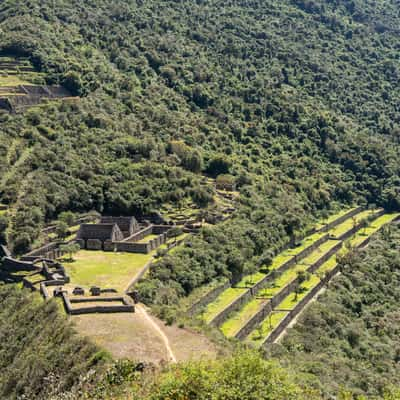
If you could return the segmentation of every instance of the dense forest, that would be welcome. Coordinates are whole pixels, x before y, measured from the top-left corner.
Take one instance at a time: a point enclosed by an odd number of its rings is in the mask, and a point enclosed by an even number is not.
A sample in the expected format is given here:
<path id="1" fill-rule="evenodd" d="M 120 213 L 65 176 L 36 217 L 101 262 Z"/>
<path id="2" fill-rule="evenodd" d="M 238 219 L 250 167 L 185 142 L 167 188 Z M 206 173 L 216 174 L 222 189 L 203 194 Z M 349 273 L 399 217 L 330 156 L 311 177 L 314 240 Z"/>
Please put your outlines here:
<path id="1" fill-rule="evenodd" d="M 8 206 L 7 216 L 0 215 L 0 239 L 20 254 L 31 248 L 45 224 L 65 211 L 84 212 L 92 210 L 115 215 L 144 215 L 166 204 L 193 204 L 205 208 L 213 203 L 213 187 L 204 184 L 204 178 L 232 174 L 240 195 L 234 218 L 218 226 L 205 228 L 182 249 L 160 261 L 139 288 L 145 302 L 156 306 L 161 315 L 175 315 L 179 299 L 219 277 L 228 277 L 232 283 L 270 258 L 289 241 L 303 234 L 315 220 L 346 204 L 373 204 L 392 210 L 400 208 L 400 178 L 399 41 L 400 11 L 396 0 L 257 0 L 241 1 L 201 0 L 160 1 L 152 0 L 4 0 L 0 2 L 0 55 L 27 56 L 47 84 L 61 83 L 80 99 L 73 102 L 52 102 L 17 115 L 0 111 L 0 202 Z M 209 370 L 201 364 L 178 367 L 158 379 L 149 398 L 249 399 L 312 398 L 319 389 L 329 396 L 343 387 L 361 394 L 382 395 L 391 383 L 399 385 L 396 302 L 397 297 L 398 234 L 393 233 L 366 252 L 344 261 L 342 277 L 328 290 L 321 303 L 313 306 L 276 352 L 289 365 L 296 365 L 305 381 L 297 383 L 290 366 L 287 372 L 249 352 L 227 364 L 217 360 Z M 41 368 L 55 373 L 58 394 L 78 384 L 83 371 L 102 359 L 91 346 L 74 339 L 63 347 L 59 342 L 70 329 L 58 320 L 55 305 L 41 305 L 15 289 L 1 288 L 0 362 L 5 369 L 0 378 L 1 397 L 47 398 L 54 393 L 40 394 Z M 218 376 L 224 372 L 225 389 L 211 397 Z M 238 365 L 247 364 L 255 379 L 248 383 Z M 135 366 L 118 366 L 135 382 Z M 41 339 L 40 325 L 48 329 L 52 320 L 48 340 Z M 26 331 L 38 342 L 24 346 Z M 310 325 L 319 332 L 319 341 L 310 336 Z M 261 377 L 269 377 L 282 391 L 273 387 Z M 24 319 L 12 313 L 27 308 Z M 15 385 L 17 370 L 24 387 Z M 249 389 L 247 397 L 242 396 L 244 386 Z M 19 358 L 10 357 L 23 348 Z M 106 394 L 108 387 L 95 389 Z"/>

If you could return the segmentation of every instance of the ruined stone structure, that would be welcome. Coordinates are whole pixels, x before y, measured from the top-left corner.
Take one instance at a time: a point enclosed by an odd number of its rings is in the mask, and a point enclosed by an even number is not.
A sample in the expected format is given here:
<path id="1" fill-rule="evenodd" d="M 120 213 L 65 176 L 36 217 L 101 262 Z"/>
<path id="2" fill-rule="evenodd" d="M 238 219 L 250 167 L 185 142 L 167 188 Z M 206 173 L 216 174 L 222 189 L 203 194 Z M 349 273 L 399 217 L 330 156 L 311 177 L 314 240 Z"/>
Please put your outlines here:
<path id="1" fill-rule="evenodd" d="M 124 237 L 127 237 L 132 235 L 136 232 L 140 230 L 140 227 L 138 221 L 132 216 L 121 216 L 117 217 L 113 216 L 102 216 L 101 219 L 100 223 L 105 224 L 115 224 L 118 226 L 122 233 Z"/>
<path id="2" fill-rule="evenodd" d="M 168 231 L 174 226 L 166 225 L 150 225 L 137 232 L 121 241 L 115 242 L 115 247 L 117 251 L 126 252 L 137 253 L 141 253 L 146 254 L 156 249 L 167 241 L 168 237 Z M 158 236 L 148 241 L 143 241 L 146 237 L 153 234 Z"/>
<path id="3" fill-rule="evenodd" d="M 82 224 L 77 234 L 77 241 L 80 245 L 83 248 L 91 250 L 101 250 L 110 251 L 114 249 L 113 242 L 117 242 L 123 240 L 124 236 L 117 224 L 113 223 L 102 223 L 98 224 Z"/>
<path id="4" fill-rule="evenodd" d="M 61 86 L 33 85 L 20 85 L 13 87 L 2 87 L 0 93 L 0 108 L 13 113 L 21 112 L 28 107 L 38 104 L 47 99 L 49 100 L 71 98 L 71 95 L 68 90 Z M 2 97 L 2 93 L 8 93 L 3 96 Z"/>

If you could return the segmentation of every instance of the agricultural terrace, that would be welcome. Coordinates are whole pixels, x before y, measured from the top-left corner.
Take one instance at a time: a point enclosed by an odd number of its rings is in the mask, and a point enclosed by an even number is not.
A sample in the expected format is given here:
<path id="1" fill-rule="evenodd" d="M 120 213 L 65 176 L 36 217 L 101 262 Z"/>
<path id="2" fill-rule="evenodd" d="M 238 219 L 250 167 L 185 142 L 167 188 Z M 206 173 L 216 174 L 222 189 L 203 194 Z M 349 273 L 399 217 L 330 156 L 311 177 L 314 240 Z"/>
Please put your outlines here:
<path id="1" fill-rule="evenodd" d="M 317 241 L 327 233 L 323 232 L 316 232 L 303 240 L 300 245 L 294 248 L 286 250 L 281 253 L 274 258 L 272 265 L 268 267 L 264 266 L 256 273 L 246 276 L 237 284 L 233 287 L 227 289 L 213 302 L 207 306 L 203 315 L 203 318 L 206 323 L 209 323 L 230 304 L 235 301 L 248 290 L 266 277 L 266 275 L 273 271 L 278 270 L 281 266 Z M 352 210 L 353 209 L 347 209 L 334 215 L 327 220 L 320 222 L 316 227 L 320 229 L 329 222 L 330 223 L 340 218 Z M 351 219 L 350 227 L 348 227 L 348 220 L 337 226 L 335 229 L 339 228 L 344 231 L 345 232 L 352 228 L 354 223 L 353 219 Z M 370 215 L 372 211 L 365 211 L 360 214 L 363 214 L 363 218 Z"/>
<path id="2" fill-rule="evenodd" d="M 327 225 L 344 216 L 351 211 L 355 210 L 356 208 L 357 207 L 354 207 L 350 208 L 346 208 L 342 210 L 337 213 L 332 215 L 325 219 L 317 223 L 318 224 L 314 227 L 317 231 L 322 229 Z"/>
<path id="3" fill-rule="evenodd" d="M 318 285 L 320 281 L 324 276 L 335 268 L 337 264 L 335 254 L 319 267 L 317 271 L 309 276 L 309 279 L 302 283 L 300 293 L 291 293 L 283 299 L 281 303 L 276 306 L 275 310 L 271 313 L 251 332 L 246 341 L 254 346 L 259 347 L 264 343 L 268 336 L 282 321 L 309 292 Z M 398 212 L 393 214 L 386 214 L 376 219 L 365 228 L 358 231 L 349 241 L 352 247 L 356 247 L 360 245 L 369 237 L 375 233 L 385 225 L 400 217 Z M 349 250 L 342 248 L 340 254 Z"/>
<path id="4" fill-rule="evenodd" d="M 358 224 L 363 220 L 367 219 L 367 218 L 372 216 L 377 213 L 381 211 L 379 209 L 377 210 L 366 210 L 358 214 L 351 218 L 346 219 L 346 221 L 329 231 L 329 234 L 334 237 L 339 238 Z"/>
<path id="5" fill-rule="evenodd" d="M 334 247 L 339 243 L 335 240 L 328 240 L 316 249 L 299 263 L 294 266 L 283 273 L 278 277 L 272 281 L 270 286 L 260 290 L 257 295 L 250 301 L 238 312 L 222 324 L 221 329 L 225 336 L 232 337 L 245 325 L 245 323 L 259 311 L 260 311 L 267 301 L 272 298 L 297 278 L 299 273 L 306 272 L 311 265 L 320 259 Z"/>

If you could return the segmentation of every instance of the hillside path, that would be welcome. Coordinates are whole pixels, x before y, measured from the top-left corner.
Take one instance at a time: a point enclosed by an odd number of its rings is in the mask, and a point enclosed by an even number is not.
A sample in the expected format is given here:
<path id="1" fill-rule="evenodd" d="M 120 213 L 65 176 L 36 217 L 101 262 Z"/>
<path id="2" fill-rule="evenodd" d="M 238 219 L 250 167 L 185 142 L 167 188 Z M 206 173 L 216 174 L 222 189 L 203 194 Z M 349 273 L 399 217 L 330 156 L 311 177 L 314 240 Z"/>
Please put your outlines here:
<path id="1" fill-rule="evenodd" d="M 175 356 L 170 345 L 169 339 L 168 338 L 162 330 L 146 311 L 145 308 L 138 304 L 136 304 L 135 307 L 136 311 L 144 317 L 148 322 L 151 325 L 152 329 L 156 331 L 163 341 L 165 345 L 167 352 L 168 355 L 171 362 L 176 363 L 177 361 Z"/>

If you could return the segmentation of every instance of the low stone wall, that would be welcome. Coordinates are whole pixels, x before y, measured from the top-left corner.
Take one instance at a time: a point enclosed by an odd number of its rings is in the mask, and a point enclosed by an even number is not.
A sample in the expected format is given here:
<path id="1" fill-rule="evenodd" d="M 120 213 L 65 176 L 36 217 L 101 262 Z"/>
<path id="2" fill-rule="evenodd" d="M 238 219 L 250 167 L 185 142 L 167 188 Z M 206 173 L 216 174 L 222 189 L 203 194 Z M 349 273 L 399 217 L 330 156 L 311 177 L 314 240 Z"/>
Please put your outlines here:
<path id="1" fill-rule="evenodd" d="M 117 251 L 123 252 L 140 253 L 146 254 L 156 249 L 167 241 L 167 233 L 163 233 L 154 238 L 149 240 L 148 242 L 140 243 L 128 241 L 129 238 L 119 242 L 114 242 L 115 247 Z M 148 232 L 142 239 L 149 235 Z"/>
<path id="2" fill-rule="evenodd" d="M 229 281 L 228 281 L 223 284 L 218 286 L 209 292 L 192 305 L 186 312 L 187 315 L 192 317 L 198 313 L 205 307 L 210 303 L 216 299 L 223 291 L 227 289 L 231 286 Z"/>
<path id="3" fill-rule="evenodd" d="M 365 207 L 360 206 L 352 210 L 335 220 L 328 224 L 324 225 L 319 231 L 322 232 L 326 232 L 331 229 L 337 226 L 349 218 L 350 218 L 361 212 L 364 208 Z"/>
<path id="4" fill-rule="evenodd" d="M 143 229 L 124 239 L 122 242 L 136 242 L 141 240 L 147 236 L 151 234 L 152 234 L 154 225 L 149 225 Z"/>
<path id="5" fill-rule="evenodd" d="M 104 298 L 99 297 L 93 298 L 69 299 L 68 294 L 63 291 L 62 296 L 66 312 L 71 315 L 77 315 L 97 313 L 107 313 L 130 312 L 135 312 L 135 308 L 133 304 L 131 304 L 129 300 L 124 297 L 116 297 L 112 298 L 108 297 Z M 106 306 L 102 305 L 98 305 L 90 307 L 74 308 L 72 307 L 71 303 L 78 304 L 76 303 L 93 302 L 103 302 L 105 301 L 109 302 L 113 301 L 118 302 L 122 302 L 122 305 L 108 305 Z"/>
<path id="6" fill-rule="evenodd" d="M 138 253 L 146 254 L 150 252 L 150 247 L 149 243 L 141 243 L 121 242 L 115 242 L 115 246 L 117 251 L 119 252 L 123 252 Z"/>
<path id="7" fill-rule="evenodd" d="M 243 339 L 248 336 L 261 321 L 265 319 L 266 316 L 284 300 L 289 294 L 295 290 L 299 283 L 298 279 L 296 278 L 286 286 L 271 299 L 265 303 L 263 307 L 245 323 L 239 331 L 235 334 L 235 338 L 242 340 Z M 318 268 L 338 251 L 342 246 L 342 242 L 340 242 L 331 249 L 314 263 L 307 268 L 307 273 L 314 273 Z"/>
<path id="8" fill-rule="evenodd" d="M 167 232 L 172 228 L 175 226 L 165 225 L 153 225 L 153 228 L 152 233 L 158 235 L 163 234 Z"/>
<path id="9" fill-rule="evenodd" d="M 15 258 L 8 257 L 4 257 L 2 264 L 2 269 L 6 270 L 8 272 L 31 271 L 38 271 L 39 269 L 38 267 L 33 264 L 33 262 L 24 261 L 13 259 Z"/>
<path id="10" fill-rule="evenodd" d="M 56 280 L 51 280 L 47 281 L 40 283 L 40 292 L 44 298 L 46 300 L 50 298 L 51 297 L 48 292 L 47 287 L 50 286 L 61 286 L 65 284 L 65 282 L 64 281 Z"/>
<path id="11" fill-rule="evenodd" d="M 21 261 L 22 260 L 32 259 L 32 257 L 53 259 L 57 258 L 60 252 L 58 251 L 59 243 L 57 242 L 52 242 L 33 250 L 21 257 Z"/>

